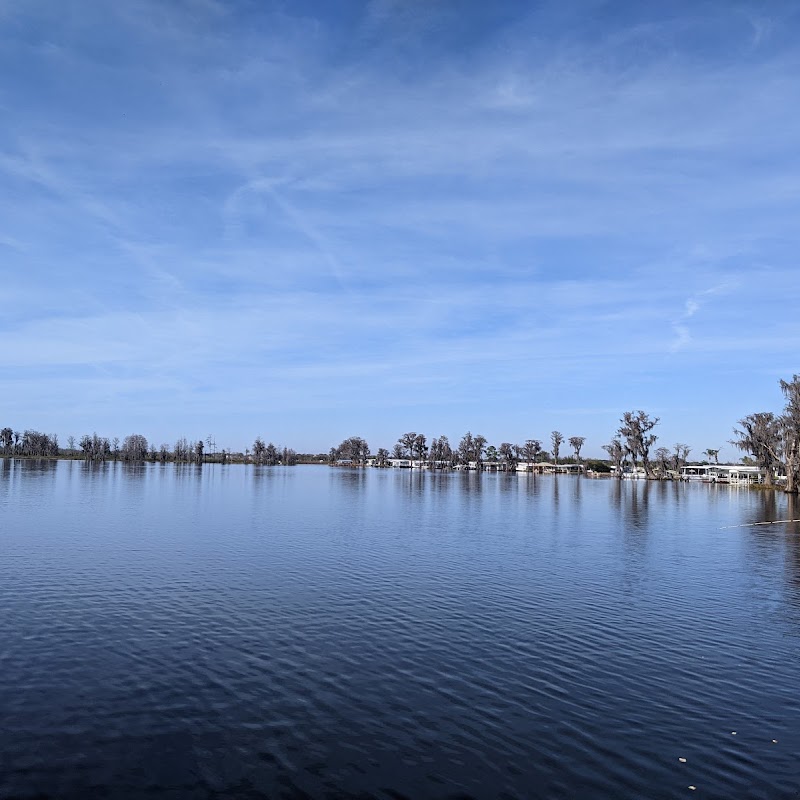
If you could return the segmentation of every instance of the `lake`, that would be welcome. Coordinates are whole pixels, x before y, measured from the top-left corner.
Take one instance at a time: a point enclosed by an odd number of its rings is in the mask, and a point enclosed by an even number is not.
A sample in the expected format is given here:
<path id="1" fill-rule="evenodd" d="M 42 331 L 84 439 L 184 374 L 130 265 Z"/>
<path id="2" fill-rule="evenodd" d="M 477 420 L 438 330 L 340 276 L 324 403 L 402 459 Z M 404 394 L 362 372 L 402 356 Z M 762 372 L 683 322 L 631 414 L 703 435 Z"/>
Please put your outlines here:
<path id="1" fill-rule="evenodd" d="M 294 467 L 139 465 L 20 461 L 0 460 L 0 798 L 531 798 L 798 798 L 800 781 L 800 524 L 754 525 L 759 522 L 800 518 L 800 503 L 782 494 L 720 486 L 585 479 L 573 477 Z"/>

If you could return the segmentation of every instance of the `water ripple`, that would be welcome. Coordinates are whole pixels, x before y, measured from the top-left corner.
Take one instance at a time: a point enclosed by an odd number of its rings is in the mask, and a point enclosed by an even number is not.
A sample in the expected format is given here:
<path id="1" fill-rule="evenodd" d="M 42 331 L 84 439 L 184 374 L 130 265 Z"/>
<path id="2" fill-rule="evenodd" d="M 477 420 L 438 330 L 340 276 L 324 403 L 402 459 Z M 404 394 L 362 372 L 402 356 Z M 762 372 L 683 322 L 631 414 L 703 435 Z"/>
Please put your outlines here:
<path id="1" fill-rule="evenodd" d="M 189 474 L 166 470 L 83 472 L 61 463 L 45 482 L 15 461 L 13 480 L 0 481 L 0 710 L 0 798 L 457 797 L 637 798 L 684 797 L 691 783 L 702 797 L 792 798 L 800 793 L 800 601 L 800 530 L 718 529 L 783 512 L 748 493 L 724 495 L 707 487 L 621 486 L 613 482 L 495 476 L 433 476 L 320 469 L 260 471 L 215 467 Z"/>

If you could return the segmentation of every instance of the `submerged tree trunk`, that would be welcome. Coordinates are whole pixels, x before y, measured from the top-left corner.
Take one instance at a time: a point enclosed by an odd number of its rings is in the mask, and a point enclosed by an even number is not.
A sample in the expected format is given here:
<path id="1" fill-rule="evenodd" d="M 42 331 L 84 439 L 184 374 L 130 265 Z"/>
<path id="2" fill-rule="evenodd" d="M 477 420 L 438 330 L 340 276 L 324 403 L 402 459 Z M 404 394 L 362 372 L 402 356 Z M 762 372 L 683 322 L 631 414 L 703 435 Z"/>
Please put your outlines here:
<path id="1" fill-rule="evenodd" d="M 786 479 L 785 492 L 791 494 L 797 494 L 800 487 L 798 485 L 798 474 L 800 468 L 800 442 L 797 435 L 788 434 L 784 455 L 786 473 Z"/>
<path id="2" fill-rule="evenodd" d="M 783 434 L 783 452 L 787 479 L 785 491 L 793 494 L 798 492 L 798 475 L 800 468 L 800 375 L 795 374 L 790 382 L 781 380 L 780 385 L 787 403 L 780 421 Z"/>

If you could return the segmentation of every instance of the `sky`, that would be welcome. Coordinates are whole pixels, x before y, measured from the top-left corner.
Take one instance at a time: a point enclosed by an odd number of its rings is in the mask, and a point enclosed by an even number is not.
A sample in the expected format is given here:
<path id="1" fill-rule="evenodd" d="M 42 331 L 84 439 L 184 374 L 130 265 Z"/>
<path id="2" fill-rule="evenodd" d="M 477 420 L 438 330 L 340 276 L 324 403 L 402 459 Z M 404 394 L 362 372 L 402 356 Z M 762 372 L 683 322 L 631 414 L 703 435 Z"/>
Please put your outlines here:
<path id="1" fill-rule="evenodd" d="M 495 443 L 585 435 L 584 455 L 599 457 L 628 409 L 660 417 L 658 445 L 689 444 L 697 456 L 708 447 L 739 457 L 729 444 L 737 419 L 755 411 L 782 409 L 778 380 L 800 372 L 800 6 L 793 2 L 421 0 L 124 0 L 0 0 L 0 424 L 72 436 L 143 434 L 155 443 L 214 436 L 218 448 L 244 450 L 258 436 L 303 452 L 322 452 L 352 434 L 389 449 L 406 430 L 458 440 L 468 429 Z"/>

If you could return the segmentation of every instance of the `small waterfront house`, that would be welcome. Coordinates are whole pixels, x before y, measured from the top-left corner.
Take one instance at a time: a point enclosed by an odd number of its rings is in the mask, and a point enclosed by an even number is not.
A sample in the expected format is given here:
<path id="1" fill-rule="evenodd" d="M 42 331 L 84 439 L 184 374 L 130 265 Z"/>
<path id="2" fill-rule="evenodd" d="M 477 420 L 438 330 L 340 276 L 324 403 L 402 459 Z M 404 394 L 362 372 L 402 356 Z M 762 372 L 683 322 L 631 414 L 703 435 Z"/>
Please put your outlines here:
<path id="1" fill-rule="evenodd" d="M 621 469 L 621 477 L 625 479 L 634 480 L 641 480 L 646 479 L 646 474 L 644 468 L 640 466 L 634 468 L 626 465 Z M 620 471 L 616 466 L 612 466 L 611 471 L 612 475 L 619 476 Z"/>
<path id="2" fill-rule="evenodd" d="M 712 464 L 714 465 L 686 465 L 681 468 L 680 476 L 681 480 L 694 482 L 725 483 L 733 485 L 744 485 L 764 482 L 764 471 L 756 466 L 752 466 L 725 464 Z"/>
<path id="3" fill-rule="evenodd" d="M 584 469 L 583 464 L 573 463 L 565 463 L 563 464 L 559 464 L 556 468 L 556 472 L 560 473 L 569 474 L 579 474 L 583 473 Z"/>

